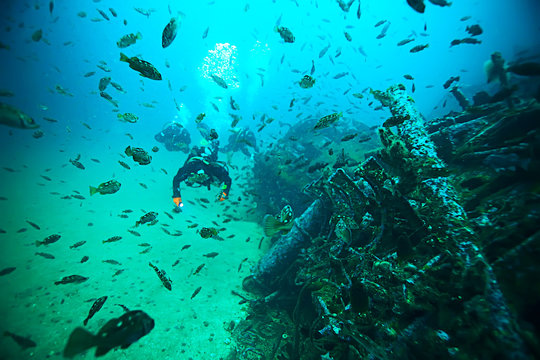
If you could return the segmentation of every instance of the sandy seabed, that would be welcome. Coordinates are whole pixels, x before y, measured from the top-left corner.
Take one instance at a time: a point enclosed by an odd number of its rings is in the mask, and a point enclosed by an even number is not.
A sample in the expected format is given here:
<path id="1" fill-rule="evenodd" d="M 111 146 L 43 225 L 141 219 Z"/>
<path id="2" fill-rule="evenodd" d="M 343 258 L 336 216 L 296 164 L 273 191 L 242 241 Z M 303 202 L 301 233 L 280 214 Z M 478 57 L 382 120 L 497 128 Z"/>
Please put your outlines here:
<path id="1" fill-rule="evenodd" d="M 264 251 L 258 248 L 263 232 L 255 220 L 246 214 L 255 205 L 243 191 L 250 174 L 232 169 L 233 185 L 229 200 L 220 204 L 214 200 L 220 188 L 182 188 L 182 196 L 185 203 L 182 214 L 172 213 L 171 181 L 185 155 L 160 150 L 149 166 L 141 166 L 119 155 L 120 151 L 99 156 L 81 156 L 86 169 L 80 170 L 68 162 L 69 155 L 45 152 L 32 156 L 6 151 L 0 171 L 2 178 L 0 209 L 1 248 L 0 269 L 16 267 L 15 271 L 0 278 L 2 293 L 0 330 L 30 337 L 38 346 L 23 350 L 9 336 L 0 337 L 0 359 L 62 358 L 62 352 L 70 333 L 84 321 L 95 298 L 109 296 L 103 307 L 89 322 L 86 328 L 95 334 L 109 319 L 121 316 L 124 312 L 118 304 L 147 312 L 155 321 L 155 329 L 127 349 L 110 352 L 101 359 L 218 359 L 226 356 L 230 349 L 230 333 L 224 328 L 232 321 L 240 321 L 245 315 L 239 298 L 231 294 L 232 290 L 241 291 L 242 280 Z M 89 196 L 88 185 L 96 186 L 110 179 L 117 179 L 123 185 L 117 194 Z M 159 212 L 158 223 L 152 226 L 144 225 L 134 228 L 135 222 L 147 211 Z M 224 228 L 218 235 L 224 240 L 203 239 L 197 232 L 202 226 Z M 172 282 L 172 291 L 167 291 L 148 262 L 166 271 Z M 88 281 L 78 284 L 53 285 L 55 281 L 74 274 L 90 277 Z M 62 235 L 58 242 L 37 248 L 35 243 L 52 234 Z M 243 155 L 234 155 L 239 169 L 248 161 Z M 113 236 L 123 236 L 120 241 L 105 244 L 101 241 Z M 132 169 L 126 170 L 118 164 L 118 159 L 129 163 Z M 54 255 L 54 260 L 38 256 L 36 251 Z M 93 358 L 94 349 L 75 358 Z M 79 194 L 85 199 L 65 199 L 61 197 Z M 151 251 L 141 254 L 146 248 L 141 243 L 151 243 Z M 202 255 L 216 251 L 218 256 L 211 258 Z M 87 242 L 78 248 L 69 247 L 80 241 Z M 192 294 L 200 285 L 201 291 L 191 300 Z M 194 270 L 204 263 L 204 267 L 194 276 Z M 128 229 L 138 231 L 140 237 L 129 233 Z M 182 236 L 170 236 L 166 231 L 173 234 L 179 230 Z M 111 259 L 117 261 L 120 265 L 103 262 Z M 30 225 L 27 220 L 39 225 L 39 230 Z M 81 263 L 82 256 L 89 256 L 88 262 Z M 208 198 L 209 204 L 199 199 Z M 119 269 L 125 270 L 113 277 Z M 184 245 L 192 245 L 182 251 Z"/>

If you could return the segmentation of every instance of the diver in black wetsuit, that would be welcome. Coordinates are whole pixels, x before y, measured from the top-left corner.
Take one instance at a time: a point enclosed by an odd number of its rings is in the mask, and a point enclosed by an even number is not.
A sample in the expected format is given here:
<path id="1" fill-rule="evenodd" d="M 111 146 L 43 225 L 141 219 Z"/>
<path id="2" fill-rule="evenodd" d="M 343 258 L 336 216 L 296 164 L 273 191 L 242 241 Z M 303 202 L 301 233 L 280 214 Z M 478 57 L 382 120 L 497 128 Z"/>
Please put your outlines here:
<path id="1" fill-rule="evenodd" d="M 185 163 L 178 171 L 173 180 L 173 200 L 176 205 L 176 211 L 180 211 L 180 209 L 183 205 L 181 197 L 180 186 L 180 182 L 186 181 L 187 186 L 206 186 L 210 190 L 211 183 L 224 183 L 223 187 L 219 197 L 219 201 L 224 201 L 228 196 L 232 181 L 225 166 L 217 161 L 219 143 L 217 139 L 217 134 L 213 131 L 210 147 L 193 147 Z"/>

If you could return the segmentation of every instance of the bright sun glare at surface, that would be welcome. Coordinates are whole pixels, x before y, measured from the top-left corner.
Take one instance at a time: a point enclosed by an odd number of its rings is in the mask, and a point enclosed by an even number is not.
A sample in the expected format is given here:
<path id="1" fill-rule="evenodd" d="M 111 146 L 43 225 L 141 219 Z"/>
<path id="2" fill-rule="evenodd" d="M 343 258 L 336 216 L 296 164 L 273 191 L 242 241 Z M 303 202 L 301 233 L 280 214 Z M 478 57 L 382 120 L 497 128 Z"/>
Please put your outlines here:
<path id="1" fill-rule="evenodd" d="M 239 88 L 239 81 L 237 75 L 237 47 L 228 43 L 217 43 L 214 49 L 208 51 L 208 55 L 206 56 L 200 69 L 204 77 L 212 80 L 211 75 L 216 75 L 224 80 L 229 88 Z"/>

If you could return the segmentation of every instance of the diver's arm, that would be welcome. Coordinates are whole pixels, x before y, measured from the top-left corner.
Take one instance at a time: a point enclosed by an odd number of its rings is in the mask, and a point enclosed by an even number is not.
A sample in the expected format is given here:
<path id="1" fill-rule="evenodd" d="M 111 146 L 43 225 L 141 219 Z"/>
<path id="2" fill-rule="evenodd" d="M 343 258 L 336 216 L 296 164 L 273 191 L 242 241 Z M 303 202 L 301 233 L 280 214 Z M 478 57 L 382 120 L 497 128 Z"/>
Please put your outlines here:
<path id="1" fill-rule="evenodd" d="M 177 173 L 173 179 L 173 197 L 181 197 L 180 190 L 180 183 L 187 179 L 191 174 L 195 173 L 201 169 L 202 161 L 197 161 L 191 160 L 193 161 L 188 161 L 179 169 Z"/>
<path id="2" fill-rule="evenodd" d="M 212 175 L 225 184 L 225 187 L 222 192 L 221 197 L 226 197 L 230 194 L 229 193 L 231 187 L 232 181 L 226 169 L 220 166 L 218 167 L 213 167 L 211 171 L 212 171 Z"/>
<path id="3" fill-rule="evenodd" d="M 186 166 L 182 166 L 178 171 L 176 175 L 174 176 L 172 185 L 173 189 L 173 198 L 180 197 L 181 197 L 180 187 L 180 183 L 185 180 L 187 179 L 189 173 L 186 170 Z"/>

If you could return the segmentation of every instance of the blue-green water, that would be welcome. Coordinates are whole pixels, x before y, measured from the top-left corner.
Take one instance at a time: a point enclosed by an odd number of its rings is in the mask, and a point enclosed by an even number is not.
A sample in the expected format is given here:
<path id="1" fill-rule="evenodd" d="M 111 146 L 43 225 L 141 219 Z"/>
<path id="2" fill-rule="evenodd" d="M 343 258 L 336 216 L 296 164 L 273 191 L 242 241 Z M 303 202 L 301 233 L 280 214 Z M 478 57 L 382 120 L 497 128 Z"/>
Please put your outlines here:
<path id="1" fill-rule="evenodd" d="M 405 1 L 361 1 L 361 18 L 357 17 L 358 0 L 345 13 L 335 1 L 195 1 L 191 2 L 55 1 L 51 14 L 48 1 L 3 1 L 0 42 L 10 48 L 1 50 L 0 89 L 14 93 L 1 99 L 25 112 L 39 122 L 44 137 L 33 138 L 34 131 L 1 127 L 0 250 L 0 268 L 17 267 L 13 272 L 0 278 L 2 292 L 0 330 L 30 337 L 38 346 L 23 350 L 9 337 L 0 337 L 0 359 L 59 358 L 70 332 L 84 320 L 94 299 L 108 294 L 106 305 L 90 322 L 88 328 L 95 333 L 107 320 L 123 313 L 116 303 L 148 312 L 156 321 L 156 329 L 127 350 L 109 353 L 105 358 L 112 359 L 209 359 L 227 356 L 230 336 L 222 324 L 243 318 L 242 308 L 229 291 L 241 288 L 241 280 L 262 254 L 258 246 L 262 233 L 258 219 L 248 216 L 256 201 L 245 192 L 250 176 L 251 159 L 236 153 L 232 159 L 232 205 L 200 202 L 201 197 L 213 199 L 219 189 L 183 189 L 184 212 L 170 219 L 172 178 L 185 159 L 185 153 L 166 151 L 153 136 L 172 120 L 182 123 L 190 132 L 193 146 L 202 140 L 195 126 L 196 114 L 207 113 L 204 122 L 219 132 L 222 145 L 227 144 L 232 112 L 243 117 L 237 125 L 255 130 L 261 149 L 269 146 L 287 129 L 282 123 L 294 124 L 301 120 L 316 120 L 332 112 L 344 112 L 343 124 L 359 121 L 369 126 L 381 125 L 389 116 L 387 110 L 377 111 L 368 93 L 369 88 L 383 90 L 395 83 L 404 83 L 414 97 L 418 109 L 429 119 L 459 108 L 456 101 L 442 85 L 450 76 L 460 76 L 461 89 L 469 96 L 482 89 L 494 94 L 499 85 L 487 84 L 483 66 L 493 52 L 500 51 L 508 61 L 539 53 L 539 1 L 455 1 L 448 8 L 427 3 L 425 14 L 414 12 Z M 151 62 L 163 76 L 161 82 L 144 78 L 119 59 L 120 52 Z M 122 156 L 127 145 L 146 148 L 160 147 L 149 166 L 140 166 Z M 106 90 L 118 103 L 118 109 L 99 95 L 98 80 L 108 75 L 126 91 Z M 88 196 L 88 185 L 96 186 L 113 178 L 123 184 L 118 194 Z M 157 226 L 138 229 L 140 238 L 126 232 L 148 210 L 160 213 Z M 202 238 L 188 225 L 212 226 L 214 220 L 222 230 L 225 242 Z M 180 25 L 176 39 L 164 50 L 161 45 L 162 32 L 172 16 L 179 16 Z M 466 26 L 480 24 L 484 33 L 476 37 L 482 44 L 466 44 L 450 47 L 450 41 L 467 37 Z M 173 281 L 173 292 L 166 291 L 148 264 L 149 260 L 167 270 Z M 115 43 L 124 35 L 139 32 L 143 37 L 127 49 L 119 49 Z M 91 278 L 83 284 L 53 285 L 55 281 L 73 273 Z M 285 43 L 275 30 L 276 23 L 293 31 L 295 43 Z M 34 242 L 52 234 L 62 234 L 60 242 L 36 249 Z M 140 119 L 133 124 L 118 121 L 116 111 L 135 113 Z M 316 85 L 303 90 L 297 82 L 312 70 Z M 209 75 L 218 74 L 227 81 L 228 89 L 221 88 Z M 277 119 L 257 133 L 261 116 Z M 86 169 L 80 170 L 68 162 L 79 154 Z M 117 234 L 124 238 L 119 242 L 105 245 L 101 241 Z M 55 260 L 34 255 L 37 250 L 55 255 Z M 410 53 L 411 47 L 429 43 L 424 51 Z M 237 112 L 230 109 L 230 96 L 241 106 Z M 152 244 L 152 250 L 144 255 L 140 242 Z M 185 233 L 178 237 L 168 235 L 162 228 Z M 41 28 L 43 36 L 39 41 L 32 40 L 32 35 Z M 87 243 L 73 250 L 68 247 L 83 239 Z M 401 47 L 396 44 L 407 37 L 415 40 Z M 131 171 L 119 166 L 118 160 L 129 162 Z M 121 262 L 119 266 L 101 262 L 109 258 Z M 152 10 L 149 16 L 141 15 L 135 8 Z M 202 257 L 213 250 L 221 254 L 214 258 Z M 193 299 L 189 298 L 199 285 L 203 290 Z M 79 193 L 85 199 L 61 199 Z M 192 273 L 203 262 L 205 266 L 197 276 Z M 110 73 L 96 67 L 103 61 Z M 59 94 L 58 85 L 72 95 Z M 352 93 L 364 93 L 364 99 L 357 99 Z M 376 39 L 386 25 L 386 36 Z M 248 260 L 239 271 L 238 266 L 246 256 Z M 405 80 L 404 74 L 411 74 L 415 80 Z M 131 209 L 127 219 L 118 216 Z M 81 265 L 84 254 L 91 260 Z M 235 219 L 223 224 L 226 215 Z M 108 14 L 105 20 L 97 8 Z M 39 231 L 26 221 L 39 225 Z"/>

